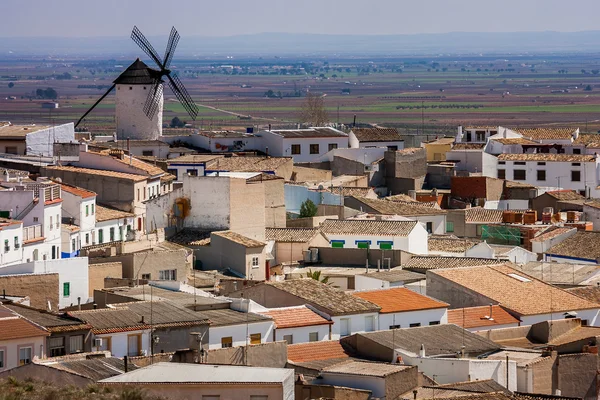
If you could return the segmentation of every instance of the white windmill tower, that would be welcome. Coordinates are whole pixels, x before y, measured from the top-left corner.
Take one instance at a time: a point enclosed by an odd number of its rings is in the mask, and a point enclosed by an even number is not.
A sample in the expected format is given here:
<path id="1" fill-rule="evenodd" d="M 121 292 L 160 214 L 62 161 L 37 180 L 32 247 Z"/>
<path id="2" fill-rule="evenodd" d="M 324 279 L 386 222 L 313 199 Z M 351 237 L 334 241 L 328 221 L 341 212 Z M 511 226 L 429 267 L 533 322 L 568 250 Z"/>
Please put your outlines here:
<path id="1" fill-rule="evenodd" d="M 76 128 L 81 122 L 112 90 L 116 88 L 116 124 L 117 138 L 121 140 L 125 139 L 142 140 L 157 139 L 162 136 L 163 100 L 163 77 L 166 77 L 170 88 L 194 121 L 198 113 L 198 108 L 176 74 L 171 75 L 171 71 L 168 68 L 173 58 L 174 51 L 180 36 L 173 26 L 172 28 L 163 61 L 143 34 L 134 26 L 131 37 L 157 65 L 161 69 L 154 69 L 149 67 L 143 62 L 139 58 L 114 80 L 112 85 L 80 119 L 75 126 Z"/>

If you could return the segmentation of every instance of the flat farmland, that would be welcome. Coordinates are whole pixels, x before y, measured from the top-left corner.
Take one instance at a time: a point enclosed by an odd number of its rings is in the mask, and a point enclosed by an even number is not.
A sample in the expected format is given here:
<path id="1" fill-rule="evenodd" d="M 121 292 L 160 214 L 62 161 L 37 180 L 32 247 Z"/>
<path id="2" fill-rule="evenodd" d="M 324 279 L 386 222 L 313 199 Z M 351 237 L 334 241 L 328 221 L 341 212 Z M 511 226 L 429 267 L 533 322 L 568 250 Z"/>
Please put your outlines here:
<path id="1" fill-rule="evenodd" d="M 184 60 L 174 67 L 201 111 L 193 125 L 203 129 L 227 127 L 264 126 L 292 126 L 298 123 L 298 115 L 306 90 L 322 94 L 331 122 L 351 123 L 356 114 L 357 122 L 397 127 L 406 132 L 444 133 L 453 132 L 458 124 L 496 124 L 514 127 L 537 126 L 579 126 L 583 131 L 596 132 L 600 129 L 600 55 L 560 56 L 552 55 L 511 61 L 508 55 L 482 60 L 478 57 L 413 59 L 385 59 L 373 61 L 364 59 L 316 61 L 304 60 L 246 60 L 238 64 L 230 62 Z M 63 60 L 59 63 L 39 60 L 3 60 L 0 64 L 0 120 L 8 120 L 18 123 L 59 123 L 75 121 L 102 95 L 127 64 L 120 61 L 101 61 Z M 114 93 L 111 93 L 80 125 L 96 132 L 114 131 Z M 182 107 L 167 87 L 165 91 L 164 123 L 169 123 L 174 116 L 190 122 Z M 41 103 L 48 100 L 36 98 L 36 89 L 53 88 L 58 94 L 59 109 L 43 109 Z M 298 65 L 311 66 L 304 70 Z"/>

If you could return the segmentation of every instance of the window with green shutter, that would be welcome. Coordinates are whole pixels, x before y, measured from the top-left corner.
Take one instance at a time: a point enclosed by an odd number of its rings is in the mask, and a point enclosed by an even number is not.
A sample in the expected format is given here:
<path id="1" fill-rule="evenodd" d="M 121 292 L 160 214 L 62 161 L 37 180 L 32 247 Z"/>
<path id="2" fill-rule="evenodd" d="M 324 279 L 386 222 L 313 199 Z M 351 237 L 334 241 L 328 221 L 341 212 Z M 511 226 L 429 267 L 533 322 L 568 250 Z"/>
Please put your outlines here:
<path id="1" fill-rule="evenodd" d="M 362 249 L 368 249 L 370 246 L 370 242 L 368 241 L 356 241 L 357 248 Z"/>
<path id="2" fill-rule="evenodd" d="M 450 221 L 447 221 L 446 224 L 446 232 L 454 232 L 454 222 Z"/>
<path id="3" fill-rule="evenodd" d="M 344 248 L 344 241 L 342 240 L 332 240 L 331 243 L 331 247 L 334 248 Z"/>
<path id="4" fill-rule="evenodd" d="M 70 295 L 70 283 L 68 282 L 64 282 L 63 285 L 63 297 L 69 297 Z"/>
<path id="5" fill-rule="evenodd" d="M 393 242 L 389 241 L 380 241 L 382 242 L 378 242 L 380 250 L 391 250 L 393 246 Z"/>

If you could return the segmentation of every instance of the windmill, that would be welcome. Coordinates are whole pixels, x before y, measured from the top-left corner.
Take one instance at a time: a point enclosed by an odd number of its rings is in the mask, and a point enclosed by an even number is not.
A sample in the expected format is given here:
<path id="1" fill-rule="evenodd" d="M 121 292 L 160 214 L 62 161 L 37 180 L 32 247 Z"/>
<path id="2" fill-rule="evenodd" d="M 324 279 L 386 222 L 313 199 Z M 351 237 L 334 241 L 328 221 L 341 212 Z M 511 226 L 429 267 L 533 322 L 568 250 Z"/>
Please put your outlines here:
<path id="1" fill-rule="evenodd" d="M 151 44 L 135 25 L 130 36 L 133 40 L 157 65 L 159 69 L 150 68 L 138 58 L 118 77 L 113 81 L 113 85 L 105 92 L 79 120 L 75 126 L 76 128 L 88 114 L 111 92 L 116 88 L 116 115 L 117 139 L 156 139 L 162 135 L 163 93 L 163 77 L 167 78 L 168 85 L 189 115 L 194 121 L 198 113 L 198 108 L 176 74 L 172 74 L 169 68 L 180 37 L 176 29 L 172 27 L 163 60 L 158 54 Z"/>

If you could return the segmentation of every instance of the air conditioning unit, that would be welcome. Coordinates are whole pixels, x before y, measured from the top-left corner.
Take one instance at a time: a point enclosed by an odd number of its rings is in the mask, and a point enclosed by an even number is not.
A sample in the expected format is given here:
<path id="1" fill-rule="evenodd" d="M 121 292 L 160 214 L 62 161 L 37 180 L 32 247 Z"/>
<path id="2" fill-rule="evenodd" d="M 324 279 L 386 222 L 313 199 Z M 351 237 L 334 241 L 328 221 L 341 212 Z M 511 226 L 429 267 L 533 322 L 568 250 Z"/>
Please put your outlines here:
<path id="1" fill-rule="evenodd" d="M 96 348 L 102 347 L 103 341 L 103 339 L 101 338 L 97 338 L 95 339 L 94 340 L 94 347 L 98 347 Z"/>

